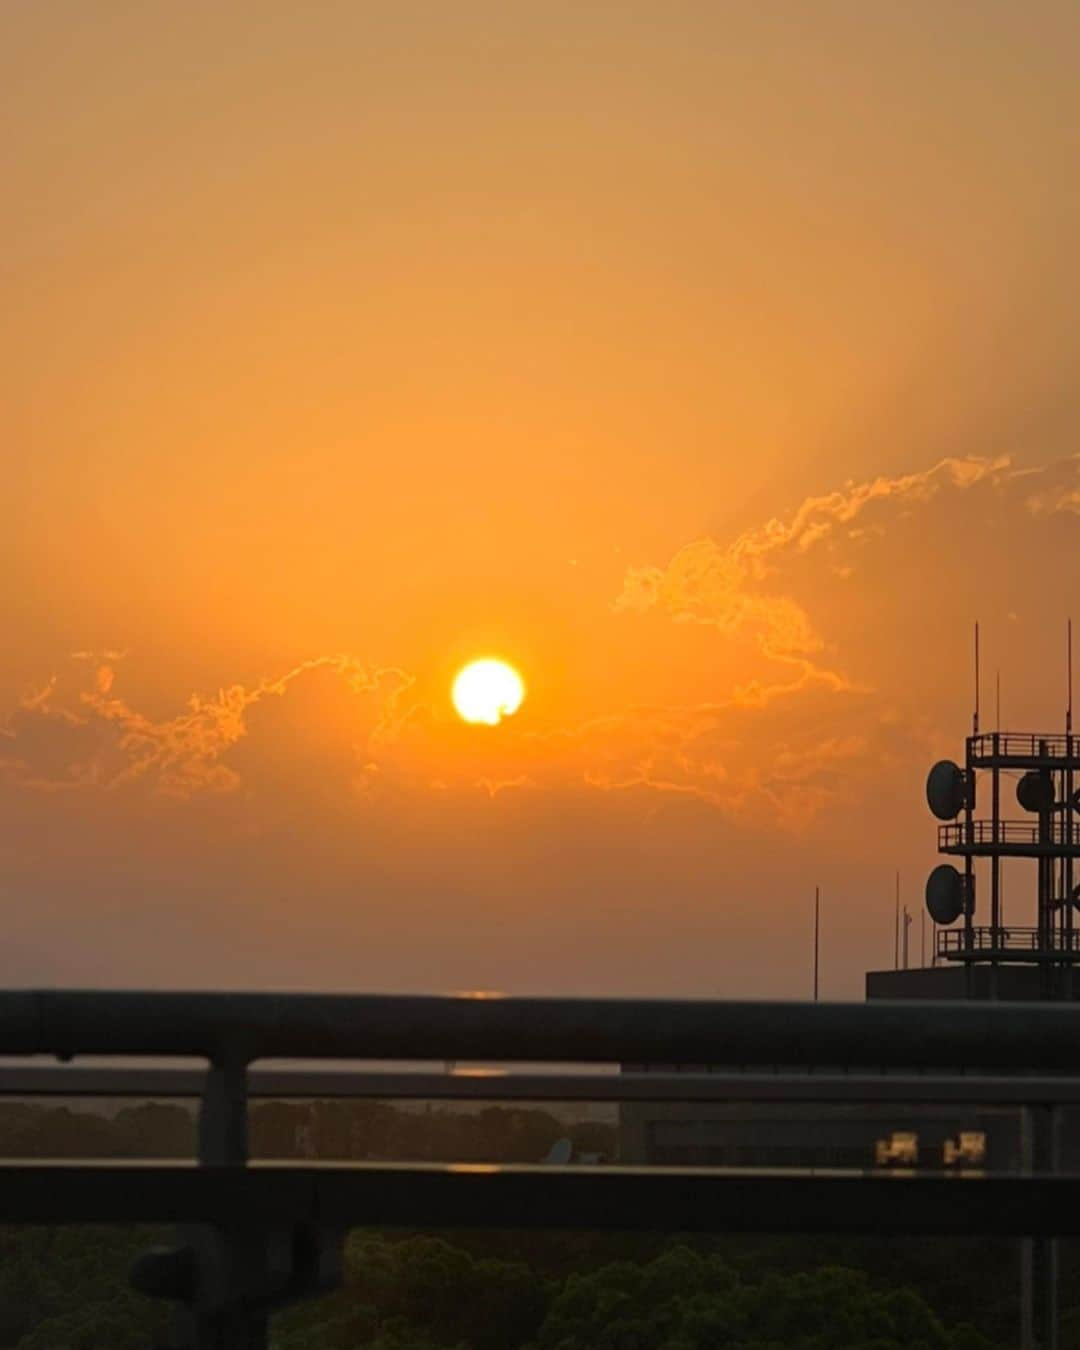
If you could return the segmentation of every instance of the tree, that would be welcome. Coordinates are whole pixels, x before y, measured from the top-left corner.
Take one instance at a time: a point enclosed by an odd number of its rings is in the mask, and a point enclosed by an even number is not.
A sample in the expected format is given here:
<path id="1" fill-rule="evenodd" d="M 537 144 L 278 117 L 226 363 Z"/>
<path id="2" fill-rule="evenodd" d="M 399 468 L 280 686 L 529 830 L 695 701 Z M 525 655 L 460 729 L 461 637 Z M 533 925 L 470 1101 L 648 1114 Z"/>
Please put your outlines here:
<path id="1" fill-rule="evenodd" d="M 769 1275 L 759 1281 L 742 1280 L 720 1259 L 677 1246 L 644 1266 L 624 1262 L 608 1265 L 592 1273 L 570 1277 L 552 1303 L 532 1350 L 778 1350 L 992 1350 L 991 1343 L 968 1327 L 947 1331 L 920 1297 L 911 1290 L 876 1291 L 863 1273 L 835 1268 L 787 1276 Z"/>

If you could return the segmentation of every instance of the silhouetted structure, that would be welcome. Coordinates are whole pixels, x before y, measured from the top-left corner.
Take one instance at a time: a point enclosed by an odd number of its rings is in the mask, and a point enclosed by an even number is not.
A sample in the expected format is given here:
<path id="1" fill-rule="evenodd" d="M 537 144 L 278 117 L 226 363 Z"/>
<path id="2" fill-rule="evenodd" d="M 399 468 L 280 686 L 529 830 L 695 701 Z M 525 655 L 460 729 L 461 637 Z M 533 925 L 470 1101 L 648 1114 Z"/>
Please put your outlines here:
<path id="1" fill-rule="evenodd" d="M 1071 1000 L 1080 996 L 1080 928 L 1075 920 L 1080 899 L 1075 867 L 1080 848 L 1080 739 L 1072 734 L 1070 717 L 1064 733 L 977 732 L 967 738 L 964 766 L 945 760 L 935 764 L 927 779 L 927 801 L 939 821 L 938 851 L 962 861 L 962 868 L 944 862 L 932 871 L 926 885 L 926 907 L 936 926 L 932 967 L 928 969 L 868 972 L 868 998 L 982 998 Z M 1006 858 L 1035 862 L 1035 925 L 1007 924 L 1002 910 L 1002 867 Z M 984 923 L 978 923 L 977 863 L 988 862 L 989 894 Z M 1025 815 L 1017 820 L 1006 817 L 1005 789 L 1015 782 L 1015 800 Z M 988 811 L 980 816 L 979 805 L 988 798 Z"/>

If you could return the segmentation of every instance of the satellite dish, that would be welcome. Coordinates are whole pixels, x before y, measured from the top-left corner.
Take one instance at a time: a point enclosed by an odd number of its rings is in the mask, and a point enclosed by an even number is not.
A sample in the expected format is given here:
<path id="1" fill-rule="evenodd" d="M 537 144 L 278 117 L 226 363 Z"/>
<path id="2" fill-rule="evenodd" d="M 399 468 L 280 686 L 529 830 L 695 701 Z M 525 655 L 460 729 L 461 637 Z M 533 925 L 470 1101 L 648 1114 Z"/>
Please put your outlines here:
<path id="1" fill-rule="evenodd" d="M 952 864 L 941 864 L 930 873 L 926 885 L 925 897 L 927 909 L 935 923 L 942 925 L 950 925 L 965 912 L 965 879 Z"/>
<path id="2" fill-rule="evenodd" d="M 557 1140 L 552 1146 L 549 1152 L 542 1161 L 543 1164 L 558 1166 L 567 1166 L 571 1161 L 573 1153 L 572 1141 L 565 1137 Z"/>
<path id="3" fill-rule="evenodd" d="M 952 761 L 944 760 L 935 764 L 928 775 L 926 786 L 926 796 L 930 810 L 938 819 L 946 821 L 955 819 L 965 803 L 966 776 L 963 770 Z"/>
<path id="4" fill-rule="evenodd" d="M 1038 771 L 1029 771 L 1017 783 L 1016 794 L 1019 804 L 1026 810 L 1033 813 L 1038 813 L 1051 809 L 1054 804 L 1054 791 L 1049 777 Z"/>

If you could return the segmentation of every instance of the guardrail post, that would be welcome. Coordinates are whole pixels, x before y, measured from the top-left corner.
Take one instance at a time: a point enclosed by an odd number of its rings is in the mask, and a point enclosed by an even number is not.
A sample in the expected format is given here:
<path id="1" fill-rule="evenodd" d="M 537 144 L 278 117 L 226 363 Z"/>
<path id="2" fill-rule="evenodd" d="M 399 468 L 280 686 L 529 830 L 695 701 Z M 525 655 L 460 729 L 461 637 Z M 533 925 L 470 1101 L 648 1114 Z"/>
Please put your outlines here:
<path id="1" fill-rule="evenodd" d="M 175 1350 L 267 1350 L 270 1311 L 295 1300 L 328 1291 L 340 1284 L 344 1233 L 303 1222 L 279 1225 L 255 1222 L 239 1211 L 220 1225 L 180 1225 L 177 1247 L 146 1252 L 134 1265 L 131 1281 L 140 1291 L 176 1302 L 172 1344 Z M 198 1123 L 198 1162 L 200 1167 L 230 1169 L 246 1167 L 248 1152 L 247 1125 L 247 1058 L 233 1049 L 211 1063 L 206 1073 Z"/>
<path id="2" fill-rule="evenodd" d="M 248 1156 L 247 1121 L 247 1064 L 242 1056 L 231 1054 L 208 1066 L 198 1119 L 198 1162 L 205 1166 L 241 1166 L 246 1164 Z"/>

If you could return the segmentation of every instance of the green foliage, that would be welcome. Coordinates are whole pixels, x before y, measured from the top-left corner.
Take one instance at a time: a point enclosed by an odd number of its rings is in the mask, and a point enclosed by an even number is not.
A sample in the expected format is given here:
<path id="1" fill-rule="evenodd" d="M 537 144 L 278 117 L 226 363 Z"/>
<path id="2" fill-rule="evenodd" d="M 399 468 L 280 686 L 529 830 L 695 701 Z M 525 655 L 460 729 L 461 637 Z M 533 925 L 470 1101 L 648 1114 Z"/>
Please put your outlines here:
<path id="1" fill-rule="evenodd" d="M 112 1227 L 70 1227 L 56 1228 L 0 1228 L 0 1346 L 23 1350 L 145 1350 L 161 1337 L 168 1313 L 165 1306 L 136 1294 L 127 1283 L 128 1270 L 137 1253 L 161 1238 L 155 1230 Z"/>
<path id="2" fill-rule="evenodd" d="M 758 1282 L 743 1281 L 717 1256 L 704 1257 L 686 1247 L 676 1247 L 644 1266 L 618 1262 L 588 1274 L 571 1276 L 553 1301 L 535 1343 L 535 1350 L 757 1350 L 991 1350 L 991 1343 L 969 1329 L 949 1334 L 926 1305 L 912 1290 L 876 1291 L 862 1273 L 845 1269 L 826 1269 L 789 1276 L 768 1275 Z"/>
<path id="3" fill-rule="evenodd" d="M 577 1271 L 549 1278 L 525 1261 L 497 1255 L 499 1236 L 471 1251 L 437 1237 L 357 1232 L 347 1241 L 344 1288 L 316 1303 L 298 1305 L 274 1320 L 273 1350 L 713 1350 L 994 1350 L 994 1343 L 968 1325 L 945 1327 L 923 1299 L 910 1288 L 883 1287 L 862 1272 L 836 1267 L 788 1272 L 738 1268 L 728 1257 L 683 1243 L 657 1251 L 651 1238 L 644 1260 L 582 1261 Z M 0 1346 L 5 1350 L 145 1350 L 162 1338 L 168 1308 L 131 1292 L 126 1279 L 134 1256 L 163 1237 L 148 1228 L 61 1228 L 0 1228 Z M 1075 1347 L 1076 1320 L 1067 1316 L 1063 1345 Z M 566 1235 L 579 1257 L 578 1235 Z M 631 1254 L 635 1239 L 626 1237 L 623 1246 Z"/>
<path id="4" fill-rule="evenodd" d="M 349 1350 L 353 1346 L 381 1346 L 388 1350 L 426 1350 L 428 1342 L 447 1350 L 508 1350 L 529 1340 L 540 1326 L 547 1306 L 547 1292 L 538 1277 L 525 1265 L 489 1257 L 478 1259 L 438 1238 L 416 1236 L 395 1243 L 375 1234 L 354 1234 L 347 1246 L 345 1288 L 320 1304 L 316 1343 L 327 1350 Z M 307 1350 L 314 1310 L 298 1308 L 285 1315 L 275 1343 L 282 1350 Z"/>
<path id="5" fill-rule="evenodd" d="M 346 1287 L 316 1307 L 295 1310 L 279 1320 L 274 1350 L 559 1350 L 823 1350 L 994 1350 L 994 1344 L 968 1325 L 947 1329 L 912 1289 L 879 1289 L 864 1273 L 842 1268 L 755 1277 L 741 1275 L 721 1257 L 678 1244 L 642 1263 L 622 1259 L 548 1282 L 520 1262 L 473 1255 L 438 1238 L 411 1236 L 395 1241 L 376 1234 L 355 1234 L 348 1245 Z"/>

